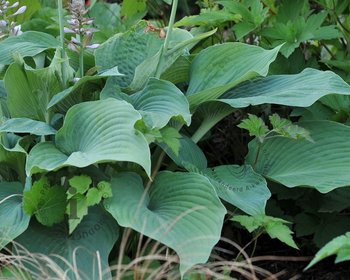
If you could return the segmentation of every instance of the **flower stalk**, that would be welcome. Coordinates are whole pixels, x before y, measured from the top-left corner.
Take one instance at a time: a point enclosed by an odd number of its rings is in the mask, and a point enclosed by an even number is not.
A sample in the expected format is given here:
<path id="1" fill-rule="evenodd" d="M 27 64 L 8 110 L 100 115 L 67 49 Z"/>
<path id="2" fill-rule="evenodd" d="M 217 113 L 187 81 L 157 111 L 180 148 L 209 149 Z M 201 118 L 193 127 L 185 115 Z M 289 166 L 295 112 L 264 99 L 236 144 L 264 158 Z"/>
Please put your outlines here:
<path id="1" fill-rule="evenodd" d="M 87 12 L 88 12 L 85 8 L 85 3 L 80 0 L 73 0 L 71 4 L 69 4 L 70 18 L 71 19 L 67 21 L 70 27 L 65 28 L 65 32 L 68 33 L 75 34 L 75 37 L 72 37 L 67 47 L 79 54 L 79 76 L 80 78 L 84 76 L 84 50 L 88 48 L 93 49 L 97 48 L 100 44 L 91 44 L 93 35 L 97 30 L 91 27 L 94 19 L 86 17 Z"/>
<path id="2" fill-rule="evenodd" d="M 62 67 L 61 69 L 63 86 L 66 87 L 67 76 L 66 69 L 66 61 L 65 42 L 64 24 L 63 7 L 63 2 L 62 0 L 58 0 L 58 6 L 59 24 L 60 34 L 61 52 L 61 56 L 64 62 L 63 61 Z"/>
<path id="3" fill-rule="evenodd" d="M 156 78 L 160 78 L 161 75 L 163 70 L 163 65 L 165 61 L 169 46 L 171 36 L 175 20 L 177 9 L 178 4 L 178 0 L 173 0 L 172 5 L 171 13 L 170 17 L 167 31 L 166 36 L 159 61 L 156 72 L 155 76 Z"/>

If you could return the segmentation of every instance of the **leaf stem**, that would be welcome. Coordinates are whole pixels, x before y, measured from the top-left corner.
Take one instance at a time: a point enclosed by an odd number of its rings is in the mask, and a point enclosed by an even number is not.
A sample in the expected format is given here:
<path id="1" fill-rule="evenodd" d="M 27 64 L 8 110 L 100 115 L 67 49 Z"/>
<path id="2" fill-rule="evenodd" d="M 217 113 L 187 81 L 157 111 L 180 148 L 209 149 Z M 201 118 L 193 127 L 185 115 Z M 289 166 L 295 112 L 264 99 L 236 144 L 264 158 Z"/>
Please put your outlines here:
<path id="1" fill-rule="evenodd" d="M 80 38 L 78 38 L 81 43 L 79 55 L 79 69 L 80 77 L 81 79 L 84 75 L 84 47 L 82 43 L 82 40 L 83 38 L 81 34 L 77 36 Z"/>

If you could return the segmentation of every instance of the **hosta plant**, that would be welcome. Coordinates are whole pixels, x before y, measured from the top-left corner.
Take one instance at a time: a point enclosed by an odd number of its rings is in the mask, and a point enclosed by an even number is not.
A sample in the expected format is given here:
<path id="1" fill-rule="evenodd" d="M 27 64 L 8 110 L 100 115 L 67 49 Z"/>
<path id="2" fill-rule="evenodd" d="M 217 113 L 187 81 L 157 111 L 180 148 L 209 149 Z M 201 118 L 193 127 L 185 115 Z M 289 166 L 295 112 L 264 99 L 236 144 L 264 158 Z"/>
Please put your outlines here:
<path id="1" fill-rule="evenodd" d="M 121 243 L 121 236 L 131 229 L 168 247 L 169 258 L 175 254 L 179 259 L 179 274 L 187 278 L 192 267 L 207 262 L 215 245 L 219 241 L 227 209 L 234 207 L 247 215 L 233 216 L 233 220 L 253 231 L 263 227 L 271 237 L 278 238 L 292 247 L 296 247 L 286 221 L 265 215 L 265 206 L 271 194 L 267 185 L 272 181 L 288 187 L 311 188 L 324 193 L 350 184 L 350 147 L 347 140 L 350 130 L 349 126 L 328 120 L 294 122 L 271 114 L 269 124 L 252 114 L 239 125 L 255 137 L 249 144 L 249 152 L 243 165 L 225 165 L 208 167 L 207 159 L 198 144 L 220 120 L 239 109 L 266 104 L 275 104 L 294 107 L 309 107 L 324 96 L 350 95 L 350 86 L 333 72 L 308 68 L 298 74 L 288 75 L 269 75 L 269 68 L 285 45 L 269 49 L 238 42 L 230 42 L 203 47 L 198 43 L 214 34 L 217 30 L 181 29 L 173 27 L 177 4 L 174 0 L 168 27 L 163 29 L 141 20 L 124 32 L 112 35 L 101 44 L 96 50 L 87 49 L 82 40 L 72 39 L 80 48 L 80 57 L 66 49 L 66 39 L 63 33 L 65 14 L 59 5 L 61 32 L 60 39 L 39 31 L 27 31 L 16 37 L 12 36 L 0 42 L 0 63 L 4 73 L 0 82 L 1 103 L 0 148 L 0 218 L 0 247 L 16 253 L 16 247 L 11 245 L 13 241 L 23 246 L 30 252 L 59 257 L 58 265 L 70 279 L 77 279 L 76 269 L 82 279 L 111 278 L 109 258 L 117 250 L 136 245 Z M 89 44 L 96 44 L 90 33 Z M 116 262 L 123 263 L 123 256 L 119 256 Z M 32 273 L 38 273 L 38 268 L 31 267 Z M 190 52 L 196 45 L 196 52 Z"/>

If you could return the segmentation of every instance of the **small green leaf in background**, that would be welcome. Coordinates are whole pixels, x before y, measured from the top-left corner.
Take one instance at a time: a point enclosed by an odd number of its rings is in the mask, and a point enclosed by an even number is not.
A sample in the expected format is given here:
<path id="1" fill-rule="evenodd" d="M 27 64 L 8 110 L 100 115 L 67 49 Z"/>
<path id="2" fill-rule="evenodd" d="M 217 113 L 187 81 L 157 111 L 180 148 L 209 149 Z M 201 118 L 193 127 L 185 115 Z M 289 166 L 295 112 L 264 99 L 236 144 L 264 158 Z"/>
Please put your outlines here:
<path id="1" fill-rule="evenodd" d="M 345 234 L 337 237 L 332 240 L 328 243 L 322 248 L 318 251 L 314 258 L 305 269 L 306 270 L 310 268 L 322 260 L 332 255 L 336 255 L 335 263 L 337 263 L 350 260 L 350 231 Z"/>
<path id="2" fill-rule="evenodd" d="M 110 183 L 103 181 L 99 182 L 96 187 L 91 187 L 92 180 L 89 176 L 83 175 L 75 176 L 69 180 L 70 187 L 67 192 L 68 201 L 66 209 L 69 219 L 69 232 L 71 233 L 75 230 L 82 220 L 88 213 L 88 208 L 95 205 L 99 204 L 103 198 L 108 198 L 112 196 L 112 192 Z"/>
<path id="3" fill-rule="evenodd" d="M 304 128 L 294 124 L 289 120 L 288 119 L 280 118 L 280 116 L 276 114 L 271 115 L 269 118 L 274 131 L 283 136 L 288 138 L 295 139 L 305 139 L 311 142 L 313 142 L 313 141 L 310 135 L 310 132 L 308 131 Z"/>
<path id="4" fill-rule="evenodd" d="M 239 40 L 248 34 L 253 31 L 262 24 L 268 15 L 269 9 L 263 5 L 263 3 L 259 0 L 241 1 L 220 0 L 219 3 L 224 6 L 226 10 L 232 13 L 240 16 L 241 18 L 240 22 L 236 23 L 233 28 L 236 34 L 237 39 Z"/>
<path id="5" fill-rule="evenodd" d="M 79 176 L 75 176 L 69 180 L 69 181 L 70 186 L 75 190 L 70 189 L 69 191 L 68 189 L 67 196 L 69 200 L 73 195 L 73 192 L 77 194 L 84 194 L 89 188 L 92 182 L 92 180 L 89 176 L 83 175 Z"/>
<path id="6" fill-rule="evenodd" d="M 222 23 L 229 22 L 238 22 L 241 18 L 241 16 L 224 11 L 217 11 L 213 10 L 215 11 L 207 11 L 203 12 L 199 15 L 187 16 L 183 18 L 179 21 L 175 23 L 174 27 L 189 26 L 212 26 L 214 27 Z"/>
<path id="7" fill-rule="evenodd" d="M 248 119 L 243 120 L 238 126 L 240 128 L 248 130 L 250 136 L 254 136 L 258 138 L 260 142 L 263 142 L 264 138 L 269 131 L 269 130 L 264 121 L 260 118 L 254 115 L 250 114 L 248 114 Z"/>
<path id="8" fill-rule="evenodd" d="M 147 1 L 145 0 L 124 0 L 122 4 L 121 15 L 122 16 L 129 18 L 131 18 L 138 15 L 140 16 L 140 20 L 147 11 Z"/>
<path id="9" fill-rule="evenodd" d="M 66 196 L 64 188 L 61 186 L 51 186 L 50 182 L 49 182 L 47 177 L 41 177 L 39 181 L 34 182 L 32 188 L 28 191 L 24 192 L 23 205 L 25 212 L 29 215 L 34 215 L 41 224 L 48 226 L 61 222 L 64 218 L 65 211 L 66 205 Z"/>
<path id="10" fill-rule="evenodd" d="M 269 38 L 276 40 L 276 44 L 286 43 L 281 47 L 281 52 L 285 57 L 289 57 L 294 51 L 303 42 L 310 40 L 328 40 L 338 38 L 342 36 L 340 32 L 335 25 L 322 26 L 328 14 L 327 12 L 323 11 L 322 12 L 315 14 L 310 15 L 307 19 L 306 16 L 300 16 L 293 20 L 291 20 L 285 23 L 283 22 L 276 22 L 272 27 L 268 27 L 262 30 L 261 34 Z"/>
<path id="11" fill-rule="evenodd" d="M 291 223 L 282 219 L 264 215 L 251 216 L 241 215 L 237 215 L 232 218 L 233 221 L 240 223 L 244 227 L 250 232 L 252 232 L 260 228 L 261 228 L 272 238 L 277 238 L 282 242 L 293 248 L 298 249 L 298 247 L 295 243 L 292 237 L 292 231 L 284 224 Z"/>

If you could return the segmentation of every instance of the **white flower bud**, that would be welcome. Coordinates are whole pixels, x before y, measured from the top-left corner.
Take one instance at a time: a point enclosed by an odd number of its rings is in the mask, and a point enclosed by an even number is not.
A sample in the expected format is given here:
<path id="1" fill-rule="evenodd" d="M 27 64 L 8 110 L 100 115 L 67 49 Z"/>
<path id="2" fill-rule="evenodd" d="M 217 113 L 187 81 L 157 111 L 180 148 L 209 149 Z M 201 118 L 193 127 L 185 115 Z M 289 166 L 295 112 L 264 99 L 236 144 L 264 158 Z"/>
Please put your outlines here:
<path id="1" fill-rule="evenodd" d="M 0 20 L 0 27 L 6 27 L 7 25 L 7 21 L 3 20 Z"/>
<path id="2" fill-rule="evenodd" d="M 75 33 L 72 29 L 65 27 L 64 28 L 64 32 L 67 33 Z"/>
<path id="3" fill-rule="evenodd" d="M 98 43 L 86 46 L 86 48 L 93 49 L 95 49 L 99 47 L 100 45 L 101 44 L 96 44 Z"/>
<path id="4" fill-rule="evenodd" d="M 19 8 L 12 16 L 15 16 L 21 14 L 25 12 L 27 8 L 26 6 L 23 6 Z"/>
<path id="5" fill-rule="evenodd" d="M 72 43 L 76 44 L 80 44 L 80 42 L 77 38 L 73 37 L 71 37 L 71 39 Z"/>
<path id="6" fill-rule="evenodd" d="M 21 30 L 21 25 L 17 25 L 19 26 L 14 26 L 13 30 L 11 31 L 12 35 L 17 36 L 21 35 L 23 32 Z"/>
<path id="7" fill-rule="evenodd" d="M 19 2 L 15 2 L 15 3 L 8 7 L 9 9 L 14 8 L 19 6 Z"/>

